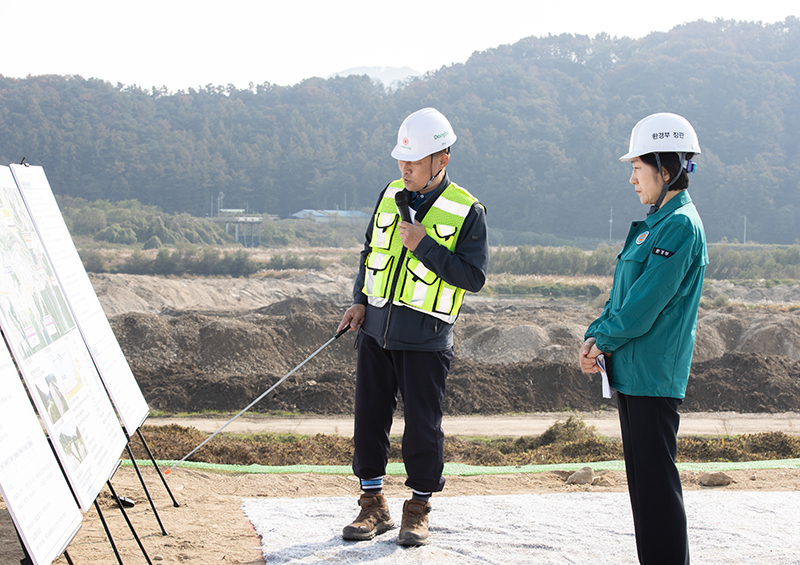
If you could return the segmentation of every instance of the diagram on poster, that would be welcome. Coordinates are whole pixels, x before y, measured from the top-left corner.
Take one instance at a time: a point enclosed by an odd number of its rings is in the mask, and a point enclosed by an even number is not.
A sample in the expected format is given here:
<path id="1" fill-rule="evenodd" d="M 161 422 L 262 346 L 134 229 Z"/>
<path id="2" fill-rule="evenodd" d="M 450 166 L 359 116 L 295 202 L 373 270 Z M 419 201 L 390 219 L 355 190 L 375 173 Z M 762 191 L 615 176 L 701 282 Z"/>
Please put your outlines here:
<path id="1" fill-rule="evenodd" d="M 24 205 L 20 199 L 3 198 L 0 202 L 0 250 L 2 261 L 0 266 L 3 285 L 0 291 L 4 299 L 0 303 L 3 316 L 9 323 L 5 329 L 8 340 L 16 344 L 20 352 L 27 357 L 41 350 L 60 337 L 74 330 L 76 326 L 62 293 L 58 287 L 55 275 L 47 260 L 43 249 L 36 245 L 37 240 Z M 8 169 L 3 166 L 4 191 L 17 191 Z"/>
<path id="2" fill-rule="evenodd" d="M 80 528 L 82 517 L 77 505 L 23 387 L 9 351 L 0 337 L 0 492 L 29 555 L 35 564 L 49 564 L 61 554 Z"/>
<path id="3" fill-rule="evenodd" d="M 86 512 L 114 470 L 126 442 L 116 415 L 50 263 L 8 167 L 0 167 L 0 325 L 41 419 L 82 509 Z"/>
<path id="4" fill-rule="evenodd" d="M 42 167 L 34 166 L 11 165 L 11 169 L 33 223 L 43 243 L 58 282 L 75 317 L 77 326 L 83 336 L 113 403 L 129 433 L 138 429 L 149 414 L 149 408 L 121 349 L 89 279 L 56 202 Z"/>

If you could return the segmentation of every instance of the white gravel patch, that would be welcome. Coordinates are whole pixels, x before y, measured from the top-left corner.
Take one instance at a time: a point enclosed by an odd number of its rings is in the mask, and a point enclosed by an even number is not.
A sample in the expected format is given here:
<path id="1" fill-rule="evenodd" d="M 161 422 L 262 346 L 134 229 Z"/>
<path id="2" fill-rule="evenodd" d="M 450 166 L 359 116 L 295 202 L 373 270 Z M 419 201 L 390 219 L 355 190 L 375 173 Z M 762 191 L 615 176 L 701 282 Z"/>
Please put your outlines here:
<path id="1" fill-rule="evenodd" d="M 430 516 L 430 544 L 423 547 L 406 549 L 397 545 L 397 528 L 370 541 L 344 542 L 340 530 L 358 514 L 357 498 L 339 497 L 292 499 L 244 499 L 243 509 L 262 539 L 262 550 L 267 564 L 297 564 L 320 563 L 355 564 L 366 563 L 389 564 L 563 564 L 620 565 L 637 563 L 632 520 L 627 493 L 569 493 L 455 497 L 432 497 L 433 510 Z M 800 564 L 800 492 L 760 492 L 690 491 L 684 493 L 688 519 L 692 562 L 710 565 L 751 563 L 761 565 Z M 403 499 L 389 499 L 391 513 L 399 527 Z"/>

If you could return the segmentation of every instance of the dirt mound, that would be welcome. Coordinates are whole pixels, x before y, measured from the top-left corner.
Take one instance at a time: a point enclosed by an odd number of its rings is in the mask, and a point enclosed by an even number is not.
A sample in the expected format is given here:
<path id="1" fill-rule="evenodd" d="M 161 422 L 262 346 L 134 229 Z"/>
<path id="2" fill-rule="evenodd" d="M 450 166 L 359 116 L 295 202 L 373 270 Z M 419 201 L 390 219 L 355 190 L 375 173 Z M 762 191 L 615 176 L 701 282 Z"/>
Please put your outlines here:
<path id="1" fill-rule="evenodd" d="M 184 279 L 138 275 L 104 274 L 89 273 L 89 277 L 108 317 L 132 311 L 155 313 L 173 310 L 178 311 L 210 311 L 223 312 L 252 310 L 291 298 L 333 303 L 345 307 L 350 304 L 353 278 L 352 269 L 337 263 L 320 272 L 288 275 L 284 278 L 260 277 L 216 279 L 212 278 Z"/>
<path id="2" fill-rule="evenodd" d="M 150 314 L 138 312 L 119 315 L 110 321 L 150 407 L 172 413 L 210 410 L 239 411 L 331 338 L 341 317 L 341 306 L 294 297 L 247 312 Z M 508 313 L 496 304 L 474 304 L 463 314 L 456 331 L 456 356 L 448 380 L 444 408 L 449 415 L 579 410 L 586 411 L 615 407 L 613 402 L 601 398 L 599 377 L 583 375 L 574 360 L 585 326 L 594 314 L 579 304 L 563 304 L 554 309 L 542 301 L 515 305 Z M 748 314 L 745 309 L 730 308 L 704 315 L 698 327 L 697 361 L 693 367 L 684 410 L 694 411 L 779 412 L 800 410 L 800 360 L 795 359 L 796 314 Z M 355 375 L 354 333 L 348 333 L 325 349 L 256 406 L 254 411 L 350 414 L 353 410 Z"/>
<path id="3" fill-rule="evenodd" d="M 797 409 L 800 396 L 800 362 L 783 356 L 741 352 L 726 353 L 721 358 L 699 363 L 693 365 L 685 405 L 688 410 L 700 411 L 779 412 Z"/>

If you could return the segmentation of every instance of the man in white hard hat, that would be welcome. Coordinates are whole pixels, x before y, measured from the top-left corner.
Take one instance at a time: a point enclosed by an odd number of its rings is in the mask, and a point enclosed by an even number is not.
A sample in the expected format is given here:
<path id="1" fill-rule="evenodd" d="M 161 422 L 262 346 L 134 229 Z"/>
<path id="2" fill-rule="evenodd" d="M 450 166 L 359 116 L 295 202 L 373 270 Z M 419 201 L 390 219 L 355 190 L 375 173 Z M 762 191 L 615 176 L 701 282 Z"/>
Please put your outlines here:
<path id="1" fill-rule="evenodd" d="M 689 181 L 687 173 L 694 171 L 693 156 L 701 152 L 695 130 L 684 117 L 670 113 L 659 113 L 645 117 L 633 128 L 628 152 L 619 159 L 631 163 L 632 172 L 630 180 L 641 203 L 650 206 L 646 220 L 633 222 L 617 263 L 609 298 L 601 315 L 587 329 L 578 360 L 584 372 L 598 372 L 598 356 L 602 356 L 609 371 L 610 385 L 616 390 L 628 486 L 633 516 L 638 556 L 641 564 L 689 565 L 688 533 L 679 472 L 675 464 L 677 454 L 678 408 L 685 396 L 692 358 L 698 309 L 708 257 L 702 221 L 687 191 Z"/>
<path id="2" fill-rule="evenodd" d="M 397 160 L 402 177 L 382 189 L 368 229 L 353 293 L 353 304 L 345 313 L 338 330 L 348 326 L 358 328 L 353 471 L 364 491 L 359 500 L 361 510 L 355 521 L 343 529 L 344 540 L 367 540 L 394 527 L 382 489 L 390 445 L 389 436 L 398 390 L 403 397 L 405 422 L 402 453 L 412 497 L 404 503 L 398 543 L 409 547 L 427 543 L 431 494 L 444 488 L 442 406 L 446 378 L 453 355 L 453 327 L 466 291 L 477 292 L 484 286 L 488 264 L 488 241 L 484 206 L 466 190 L 451 182 L 446 171 L 456 134 L 446 117 L 431 107 L 409 114 L 400 127 L 392 156 Z M 401 219 L 405 201 L 410 221 Z"/>

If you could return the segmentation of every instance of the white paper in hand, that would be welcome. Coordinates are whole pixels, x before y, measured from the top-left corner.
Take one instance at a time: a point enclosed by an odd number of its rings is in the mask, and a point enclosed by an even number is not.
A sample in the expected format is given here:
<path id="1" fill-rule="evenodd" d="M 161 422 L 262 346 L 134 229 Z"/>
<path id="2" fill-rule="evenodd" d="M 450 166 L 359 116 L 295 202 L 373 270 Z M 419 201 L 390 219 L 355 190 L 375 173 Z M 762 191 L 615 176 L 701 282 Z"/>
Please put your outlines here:
<path id="1" fill-rule="evenodd" d="M 606 361 L 604 356 L 605 355 L 601 354 L 597 356 L 596 361 L 599 368 L 602 376 L 602 394 L 603 398 L 611 398 L 614 391 L 610 384 L 606 368 Z"/>

